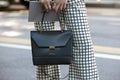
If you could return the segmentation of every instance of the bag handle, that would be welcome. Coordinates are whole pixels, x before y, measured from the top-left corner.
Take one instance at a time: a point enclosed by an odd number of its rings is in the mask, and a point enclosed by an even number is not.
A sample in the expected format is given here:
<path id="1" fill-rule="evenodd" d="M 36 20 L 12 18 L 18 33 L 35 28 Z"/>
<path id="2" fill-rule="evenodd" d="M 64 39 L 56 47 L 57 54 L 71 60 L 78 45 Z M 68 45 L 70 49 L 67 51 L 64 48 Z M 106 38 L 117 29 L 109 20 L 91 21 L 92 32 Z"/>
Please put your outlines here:
<path id="1" fill-rule="evenodd" d="M 59 13 L 57 12 L 56 14 L 58 19 L 60 23 L 60 28 L 62 33 L 65 29 L 64 24 L 62 24 L 59 17 Z M 42 21 L 41 22 L 41 27 L 43 24 L 43 20 L 44 22 L 45 14 L 48 12 L 44 11 L 43 11 Z M 42 27 L 37 28 L 40 30 L 41 33 L 43 31 L 42 28 Z"/>

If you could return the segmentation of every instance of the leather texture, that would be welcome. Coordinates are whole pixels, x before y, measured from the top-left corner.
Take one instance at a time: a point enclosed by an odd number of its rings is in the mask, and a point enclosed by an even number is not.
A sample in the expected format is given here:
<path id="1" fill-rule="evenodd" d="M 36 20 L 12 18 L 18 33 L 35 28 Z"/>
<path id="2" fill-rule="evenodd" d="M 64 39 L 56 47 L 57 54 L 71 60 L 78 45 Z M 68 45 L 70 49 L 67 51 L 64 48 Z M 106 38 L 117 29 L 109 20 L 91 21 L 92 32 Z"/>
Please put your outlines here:
<path id="1" fill-rule="evenodd" d="M 33 64 L 36 65 L 50 65 L 65 64 L 63 65 L 67 64 L 71 64 L 72 60 L 72 31 L 68 30 L 64 30 L 63 32 L 59 31 L 41 31 L 43 32 L 35 31 L 31 31 L 31 44 L 32 48 Z"/>

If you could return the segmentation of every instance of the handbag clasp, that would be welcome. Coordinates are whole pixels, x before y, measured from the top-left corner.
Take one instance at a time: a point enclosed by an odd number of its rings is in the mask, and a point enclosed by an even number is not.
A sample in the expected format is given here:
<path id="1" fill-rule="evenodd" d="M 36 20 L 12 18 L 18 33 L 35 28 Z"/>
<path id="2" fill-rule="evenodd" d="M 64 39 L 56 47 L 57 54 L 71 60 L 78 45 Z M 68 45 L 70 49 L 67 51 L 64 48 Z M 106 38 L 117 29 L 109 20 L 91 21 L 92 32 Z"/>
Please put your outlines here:
<path id="1" fill-rule="evenodd" d="M 55 49 L 55 46 L 49 46 L 49 49 Z"/>

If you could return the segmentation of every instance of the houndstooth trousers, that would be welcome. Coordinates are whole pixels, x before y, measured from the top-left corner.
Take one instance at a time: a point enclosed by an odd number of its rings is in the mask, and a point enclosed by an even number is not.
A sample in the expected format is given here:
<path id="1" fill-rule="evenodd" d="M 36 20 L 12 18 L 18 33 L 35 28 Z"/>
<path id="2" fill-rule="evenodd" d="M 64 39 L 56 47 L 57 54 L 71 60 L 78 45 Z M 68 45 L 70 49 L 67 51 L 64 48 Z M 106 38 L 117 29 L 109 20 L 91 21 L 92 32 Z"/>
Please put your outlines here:
<path id="1" fill-rule="evenodd" d="M 60 16 L 61 23 L 64 23 L 67 28 L 68 29 L 72 30 L 73 34 L 73 51 L 72 49 L 73 55 L 73 63 L 69 65 L 69 76 L 68 80 L 99 80 L 99 78 L 96 63 L 94 55 L 93 45 L 92 42 L 90 32 L 87 18 L 86 9 L 85 3 L 81 1 L 82 2 L 71 4 L 67 4 L 67 6 L 65 10 L 61 11 Z M 60 80 L 60 70 L 58 65 L 41 65 L 37 66 L 37 80 Z M 39 27 L 42 27 L 43 31 L 52 30 L 54 29 L 54 22 L 43 22 L 45 23 L 41 26 L 41 23 L 39 22 L 35 22 L 35 28 L 38 30 Z M 50 75 L 47 75 L 43 72 L 45 72 Z"/>

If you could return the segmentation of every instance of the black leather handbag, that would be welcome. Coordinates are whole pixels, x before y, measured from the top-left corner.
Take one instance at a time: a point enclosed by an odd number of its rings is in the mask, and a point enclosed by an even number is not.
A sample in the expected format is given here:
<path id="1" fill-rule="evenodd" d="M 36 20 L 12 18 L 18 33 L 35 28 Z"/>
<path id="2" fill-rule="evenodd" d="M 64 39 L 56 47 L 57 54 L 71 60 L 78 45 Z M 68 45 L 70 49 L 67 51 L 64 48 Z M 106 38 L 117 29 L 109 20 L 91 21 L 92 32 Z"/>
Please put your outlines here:
<path id="1" fill-rule="evenodd" d="M 62 30 L 62 28 L 61 26 L 61 30 L 53 31 L 31 31 L 31 40 L 32 52 L 33 64 L 36 65 L 54 65 L 65 64 L 63 65 L 71 64 L 72 62 L 72 31 L 70 30 Z"/>

